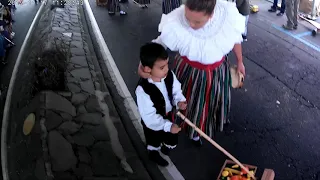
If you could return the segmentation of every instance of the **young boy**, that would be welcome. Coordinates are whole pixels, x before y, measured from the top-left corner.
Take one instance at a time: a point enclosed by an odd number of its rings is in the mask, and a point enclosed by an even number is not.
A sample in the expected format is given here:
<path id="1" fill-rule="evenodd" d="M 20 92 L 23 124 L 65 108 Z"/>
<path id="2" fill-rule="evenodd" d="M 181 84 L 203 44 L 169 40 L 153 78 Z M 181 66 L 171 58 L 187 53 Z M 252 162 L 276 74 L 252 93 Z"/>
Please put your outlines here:
<path id="1" fill-rule="evenodd" d="M 150 73 L 150 78 L 146 79 L 140 79 L 140 80 L 136 89 L 137 103 L 142 120 L 142 125 L 144 130 L 149 158 L 160 166 L 167 166 L 168 162 L 159 155 L 159 149 L 164 155 L 169 155 L 170 150 L 176 147 L 178 140 L 178 134 L 181 129 L 177 124 L 172 123 L 174 114 L 172 112 L 173 106 L 178 106 L 178 109 L 185 110 L 187 106 L 186 100 L 182 92 L 180 83 L 173 72 L 168 67 L 168 54 L 161 44 L 153 43 L 149 43 L 141 47 L 140 54 L 141 63 L 144 69 L 144 71 Z"/>
<path id="2" fill-rule="evenodd" d="M 250 11 L 250 5 L 249 0 L 236 0 L 236 5 L 238 9 L 239 13 L 246 17 L 246 26 L 245 33 L 241 36 L 243 36 L 243 40 L 246 41 L 247 41 L 247 27 Z"/>

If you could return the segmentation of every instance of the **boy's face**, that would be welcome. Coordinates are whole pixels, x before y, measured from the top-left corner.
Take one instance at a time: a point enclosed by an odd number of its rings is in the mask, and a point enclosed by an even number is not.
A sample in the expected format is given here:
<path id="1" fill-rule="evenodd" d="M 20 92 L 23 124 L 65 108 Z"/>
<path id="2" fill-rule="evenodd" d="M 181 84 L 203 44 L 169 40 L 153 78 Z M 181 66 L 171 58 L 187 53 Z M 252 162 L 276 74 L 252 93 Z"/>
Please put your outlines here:
<path id="1" fill-rule="evenodd" d="M 168 72 L 168 59 L 164 60 L 162 59 L 158 59 L 154 64 L 153 68 L 152 69 L 148 67 L 144 67 L 146 72 L 149 72 L 153 78 L 157 78 L 161 79 L 166 77 Z"/>

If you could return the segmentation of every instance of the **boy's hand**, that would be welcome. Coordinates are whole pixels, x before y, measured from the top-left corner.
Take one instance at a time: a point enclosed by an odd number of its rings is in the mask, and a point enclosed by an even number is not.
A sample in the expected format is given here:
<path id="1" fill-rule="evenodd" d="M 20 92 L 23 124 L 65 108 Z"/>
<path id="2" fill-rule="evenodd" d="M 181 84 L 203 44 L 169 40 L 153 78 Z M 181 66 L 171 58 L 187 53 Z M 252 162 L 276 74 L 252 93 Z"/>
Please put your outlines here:
<path id="1" fill-rule="evenodd" d="M 179 102 L 178 105 L 179 109 L 182 110 L 186 110 L 187 106 L 187 102 L 185 101 L 183 102 Z"/>
<path id="2" fill-rule="evenodd" d="M 181 130 L 181 128 L 176 124 L 172 124 L 170 131 L 172 134 L 176 134 L 180 132 Z"/>

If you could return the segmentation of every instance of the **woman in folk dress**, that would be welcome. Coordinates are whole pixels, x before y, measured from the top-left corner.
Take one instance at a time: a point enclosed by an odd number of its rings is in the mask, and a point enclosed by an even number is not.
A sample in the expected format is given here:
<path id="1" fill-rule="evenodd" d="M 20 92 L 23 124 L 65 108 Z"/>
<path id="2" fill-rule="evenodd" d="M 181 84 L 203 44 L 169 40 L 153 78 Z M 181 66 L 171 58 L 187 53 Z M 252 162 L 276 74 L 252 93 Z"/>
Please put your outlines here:
<path id="1" fill-rule="evenodd" d="M 245 17 L 239 14 L 235 3 L 218 0 L 187 0 L 185 5 L 183 5 L 166 15 L 163 15 L 159 26 L 160 36 L 153 41 L 159 43 L 173 51 L 179 52 L 175 59 L 175 72 L 178 79 L 182 83 L 182 88 L 187 99 L 188 105 L 185 115 L 203 131 L 211 137 L 213 137 L 216 131 L 222 131 L 225 123 L 226 124 L 230 108 L 231 96 L 230 92 L 231 84 L 230 66 L 227 54 L 232 50 L 236 53 L 238 71 L 245 74 L 245 68 L 243 62 L 241 44 L 243 40 L 242 35 L 245 30 Z M 202 143 L 198 134 L 193 129 L 187 128 L 190 139 L 193 139 L 195 144 L 200 146 Z M 144 78 L 149 77 L 149 74 L 144 72 L 140 65 L 138 69 L 139 75 Z"/>

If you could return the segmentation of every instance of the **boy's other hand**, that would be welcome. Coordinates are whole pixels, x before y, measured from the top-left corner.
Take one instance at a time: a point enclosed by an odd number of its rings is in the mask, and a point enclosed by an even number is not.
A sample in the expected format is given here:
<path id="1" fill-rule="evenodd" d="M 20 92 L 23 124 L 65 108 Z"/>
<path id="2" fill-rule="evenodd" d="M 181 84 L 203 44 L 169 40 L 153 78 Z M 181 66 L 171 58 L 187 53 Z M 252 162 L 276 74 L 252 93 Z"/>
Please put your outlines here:
<path id="1" fill-rule="evenodd" d="M 183 102 L 179 102 L 178 105 L 179 109 L 182 110 L 186 110 L 187 106 L 187 102 L 185 101 Z"/>
<path id="2" fill-rule="evenodd" d="M 172 124 L 170 131 L 172 134 L 176 134 L 180 132 L 181 130 L 181 128 L 176 124 Z"/>

